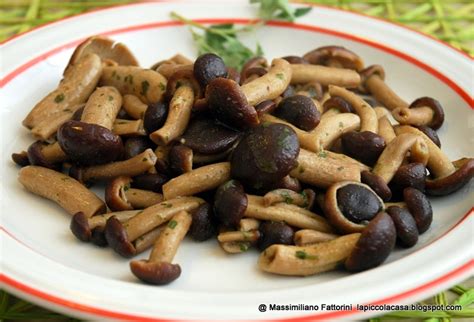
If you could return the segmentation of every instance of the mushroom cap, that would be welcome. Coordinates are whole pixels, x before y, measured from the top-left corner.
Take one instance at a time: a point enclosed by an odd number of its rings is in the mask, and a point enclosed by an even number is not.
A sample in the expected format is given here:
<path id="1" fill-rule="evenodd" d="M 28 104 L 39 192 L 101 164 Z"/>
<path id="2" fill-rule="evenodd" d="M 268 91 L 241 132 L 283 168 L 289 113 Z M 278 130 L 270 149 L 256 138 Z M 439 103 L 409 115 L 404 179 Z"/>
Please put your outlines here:
<path id="1" fill-rule="evenodd" d="M 389 206 L 386 210 L 394 222 L 397 233 L 397 238 L 400 245 L 407 248 L 414 246 L 418 242 L 419 234 L 416 223 L 413 217 L 408 210 L 400 207 L 394 206 Z"/>
<path id="2" fill-rule="evenodd" d="M 409 188 L 404 189 L 403 193 L 404 199 L 408 209 L 413 216 L 416 222 L 417 227 L 420 234 L 421 234 L 428 230 L 432 222 L 433 217 L 433 213 L 431 204 L 428 198 L 420 191 L 414 188 L 409 187 Z"/>
<path id="3" fill-rule="evenodd" d="M 405 188 L 410 187 L 414 188 L 423 192 L 425 191 L 426 173 L 426 167 L 421 163 L 411 163 L 400 166 L 390 182 L 390 186 L 395 194 L 398 195 L 402 193 Z"/>
<path id="4" fill-rule="evenodd" d="M 135 260 L 130 262 L 130 268 L 133 274 L 138 278 L 143 281 L 147 283 L 158 285 L 163 285 L 168 284 L 178 278 L 181 274 L 181 269 L 179 265 L 170 263 L 162 262 L 151 262 L 147 260 Z"/>
<path id="5" fill-rule="evenodd" d="M 240 75 L 240 85 L 245 79 L 245 75 L 247 74 L 247 70 L 257 67 L 267 68 L 268 67 L 268 63 L 267 59 L 263 57 L 258 56 L 250 59 L 244 64 L 241 70 Z"/>
<path id="6" fill-rule="evenodd" d="M 195 100 L 203 96 L 204 89 L 201 86 L 195 77 L 194 74 L 192 65 L 186 65 L 181 67 L 176 69 L 176 70 L 168 79 L 165 96 L 169 102 L 171 100 L 177 88 L 185 84 L 193 89 Z"/>
<path id="7" fill-rule="evenodd" d="M 345 153 L 354 158 L 359 160 L 365 164 L 371 166 L 375 164 L 385 148 L 386 144 L 384 138 L 377 134 L 369 131 L 365 131 L 361 132 L 352 131 L 344 133 L 341 137 L 341 142 Z"/>
<path id="8" fill-rule="evenodd" d="M 21 167 L 27 166 L 30 165 L 30 160 L 29 162 L 28 153 L 25 151 L 23 151 L 19 153 L 12 153 L 11 157 L 14 162 Z"/>
<path id="9" fill-rule="evenodd" d="M 184 145 L 174 145 L 169 152 L 169 164 L 170 168 L 175 174 L 179 175 L 187 172 L 192 171 L 193 165 L 193 150 L 188 147 Z"/>
<path id="10" fill-rule="evenodd" d="M 257 113 L 254 107 L 249 104 L 239 85 L 232 80 L 221 78 L 217 78 L 210 82 L 207 87 L 206 94 L 210 110 L 219 121 L 232 128 L 244 129 L 258 125 L 259 121 Z"/>
<path id="11" fill-rule="evenodd" d="M 91 240 L 90 238 L 91 243 L 97 246 L 102 247 L 106 247 L 108 244 L 105 235 L 104 228 L 102 227 L 100 228 L 98 227 L 92 230 Z"/>
<path id="12" fill-rule="evenodd" d="M 161 128 L 165 124 L 168 112 L 168 107 L 164 103 L 160 102 L 156 102 L 148 106 L 147 110 L 146 110 L 144 115 L 143 122 L 144 128 L 147 134 L 150 134 Z"/>
<path id="13" fill-rule="evenodd" d="M 57 133 L 58 141 L 62 149 L 71 160 L 82 165 L 92 165 L 108 163 L 116 160 L 123 155 L 123 146 L 121 138 L 108 129 L 99 125 L 75 121 L 67 121 L 59 128 Z"/>
<path id="14" fill-rule="evenodd" d="M 287 175 L 273 184 L 272 186 L 268 187 L 268 190 L 283 189 L 288 189 L 297 192 L 301 192 L 302 188 L 300 181 L 296 178 L 292 177 L 289 175 Z"/>
<path id="15" fill-rule="evenodd" d="M 394 223 L 390 216 L 384 212 L 380 212 L 367 226 L 363 231 L 355 247 L 345 262 L 346 269 L 350 271 L 363 271 L 380 265 L 388 257 L 395 245 L 397 235 Z"/>
<path id="16" fill-rule="evenodd" d="M 455 172 L 448 176 L 432 180 L 430 179 L 426 180 L 426 192 L 428 195 L 439 196 L 447 195 L 452 193 L 460 189 L 470 181 L 474 175 L 474 158 L 466 158 L 464 162 Z"/>
<path id="17" fill-rule="evenodd" d="M 59 165 L 50 163 L 44 156 L 42 152 L 43 147 L 47 144 L 40 141 L 36 141 L 29 146 L 27 152 L 29 164 L 34 165 L 40 166 L 52 169 L 57 169 Z"/>
<path id="18" fill-rule="evenodd" d="M 242 134 L 238 132 L 225 127 L 208 118 L 199 117 L 190 121 L 190 122 L 184 133 L 181 137 L 179 141 L 191 149 L 195 152 L 205 154 L 214 154 L 226 151 L 233 146 Z"/>
<path id="19" fill-rule="evenodd" d="M 319 124 L 321 116 L 312 99 L 309 97 L 302 95 L 293 95 L 295 96 L 288 97 L 281 100 L 276 109 L 274 113 L 277 117 L 284 119 L 301 129 L 307 131 L 311 131 Z"/>
<path id="20" fill-rule="evenodd" d="M 194 63 L 194 76 L 202 87 L 205 88 L 209 82 L 216 78 L 222 77 L 226 78 L 228 74 L 228 71 L 224 62 L 222 58 L 215 54 L 211 53 L 206 53 L 199 56 Z"/>
<path id="21" fill-rule="evenodd" d="M 444 122 L 445 116 L 444 111 L 440 103 L 436 100 L 430 97 L 421 97 L 412 102 L 409 106 L 409 108 L 424 107 L 429 107 L 433 112 L 433 117 L 431 121 L 428 126 L 435 130 L 440 128 Z"/>
<path id="22" fill-rule="evenodd" d="M 240 84 L 242 85 L 247 83 L 254 79 L 256 75 L 256 77 L 260 77 L 266 74 L 267 74 L 268 70 L 266 68 L 262 67 L 254 67 L 244 70 L 246 71 L 241 73 Z M 251 80 L 250 78 L 253 76 L 253 77 Z"/>
<path id="23" fill-rule="evenodd" d="M 88 219 L 82 211 L 75 213 L 71 220 L 70 227 L 70 228 L 72 232 L 78 239 L 82 241 L 87 242 L 91 240 L 92 232 L 89 225 Z"/>
<path id="24" fill-rule="evenodd" d="M 283 222 L 266 221 L 261 223 L 259 227 L 260 236 L 257 243 L 259 249 L 263 250 L 274 244 L 280 244 L 289 245 L 293 244 L 294 231 L 290 226 Z"/>
<path id="25" fill-rule="evenodd" d="M 125 140 L 124 145 L 124 159 L 129 159 L 141 153 L 150 148 L 154 150 L 155 146 L 154 144 L 148 137 L 142 136 L 138 136 L 136 137 L 130 137 Z"/>
<path id="26" fill-rule="evenodd" d="M 428 126 L 418 126 L 417 129 L 424 133 L 427 137 L 431 139 L 431 141 L 435 144 L 440 148 L 441 148 L 441 142 L 437 133 L 434 129 Z"/>
<path id="27" fill-rule="evenodd" d="M 135 247 L 129 240 L 126 232 L 121 222 L 113 216 L 107 220 L 105 228 L 105 237 L 108 244 L 113 250 L 119 254 L 124 257 L 131 257 L 135 255 L 136 251 Z"/>
<path id="28" fill-rule="evenodd" d="M 287 56 L 281 57 L 281 58 L 287 61 L 291 64 L 309 64 L 309 62 L 304 58 L 300 56 L 290 55 L 291 56 Z"/>
<path id="29" fill-rule="evenodd" d="M 273 112 L 276 109 L 277 105 L 274 100 L 266 100 L 256 105 L 255 108 L 259 117 L 264 114 L 269 114 Z"/>
<path id="30" fill-rule="evenodd" d="M 330 223 L 341 233 L 353 233 L 363 231 L 367 225 L 367 222 L 373 219 L 384 207 L 383 201 L 369 186 L 359 182 L 341 181 L 330 186 L 326 192 L 323 205 L 324 211 Z M 338 191 L 344 189 L 340 192 Z"/>
<path id="31" fill-rule="evenodd" d="M 137 66 L 139 65 L 137 60 L 128 48 L 123 43 L 118 43 L 111 39 L 103 36 L 93 36 L 82 42 L 75 50 L 71 57 L 66 69 L 80 60 L 80 58 L 87 54 L 92 53 L 96 54 L 103 60 L 112 60 L 120 65 L 131 66 Z"/>
<path id="32" fill-rule="evenodd" d="M 377 75 L 383 80 L 385 80 L 385 72 L 382 66 L 380 65 L 371 65 L 359 72 L 361 78 L 361 82 L 358 88 L 358 90 L 362 93 L 368 93 L 368 91 L 365 85 L 366 81 L 373 75 Z"/>
<path id="33" fill-rule="evenodd" d="M 384 201 L 388 201 L 392 198 L 392 194 L 391 190 L 385 181 L 379 176 L 369 171 L 362 171 L 361 174 L 361 182 L 366 184 L 372 188 L 380 198 Z"/>
<path id="34" fill-rule="evenodd" d="M 108 207 L 113 211 L 133 210 L 133 208 L 127 199 L 127 198 L 124 192 L 130 188 L 131 178 L 124 176 L 119 176 L 108 182 L 106 186 L 105 193 L 105 200 Z"/>
<path id="35" fill-rule="evenodd" d="M 213 219 L 214 216 L 213 211 L 213 207 L 207 203 L 202 203 L 192 214 L 192 222 L 188 233 L 194 240 L 199 241 L 204 241 L 209 239 L 216 233 L 217 229 L 216 225 Z"/>
<path id="36" fill-rule="evenodd" d="M 309 52 L 302 57 L 311 64 L 322 65 L 327 65 L 327 61 L 333 60 L 337 61 L 343 68 L 353 69 L 357 71 L 363 69 L 364 65 L 363 61 L 358 55 L 344 47 L 340 46 L 323 46 L 325 47 L 320 47 Z"/>
<path id="37" fill-rule="evenodd" d="M 350 103 L 343 98 L 339 96 L 333 96 L 326 100 L 323 104 L 323 111 L 325 112 L 329 110 L 334 108 L 338 110 L 341 113 L 354 113 L 354 109 Z"/>
<path id="38" fill-rule="evenodd" d="M 227 227 L 237 227 L 247 208 L 248 204 L 248 199 L 243 187 L 237 180 L 231 180 L 218 187 L 215 194 L 214 201 L 214 211 L 216 219 L 223 225 Z"/>
<path id="39" fill-rule="evenodd" d="M 236 179 L 240 180 L 245 184 L 253 188 L 258 189 L 269 187 L 273 185 L 287 175 L 296 165 L 300 149 L 298 139 L 293 129 L 286 125 L 282 124 L 268 124 L 266 123 L 247 132 L 234 150 L 231 159 L 231 176 Z"/>
<path id="40" fill-rule="evenodd" d="M 132 187 L 135 188 L 161 193 L 163 184 L 169 180 L 167 176 L 159 173 L 146 173 L 133 177 Z"/>

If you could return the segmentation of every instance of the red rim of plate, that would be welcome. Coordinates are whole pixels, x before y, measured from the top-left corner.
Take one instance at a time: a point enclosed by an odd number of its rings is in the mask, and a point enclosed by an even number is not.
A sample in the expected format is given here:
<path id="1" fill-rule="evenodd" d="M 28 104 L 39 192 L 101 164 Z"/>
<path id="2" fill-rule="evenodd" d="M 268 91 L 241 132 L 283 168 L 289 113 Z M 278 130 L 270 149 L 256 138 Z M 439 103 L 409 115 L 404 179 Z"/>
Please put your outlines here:
<path id="1" fill-rule="evenodd" d="M 279 27 L 291 28 L 328 34 L 358 42 L 389 53 L 413 64 L 434 76 L 454 90 L 473 110 L 474 106 L 471 96 L 450 79 L 435 69 L 408 55 L 394 49 L 363 38 L 341 32 L 313 26 L 276 21 L 272 21 L 268 25 Z M 0 282 L 7 284 L 18 291 L 54 304 L 81 312 L 105 317 L 146 321 L 177 321 L 169 319 L 157 319 L 137 316 L 100 309 L 63 299 L 26 285 L 4 274 L 0 274 Z M 474 260 L 472 260 L 434 280 L 407 291 L 370 304 L 383 304 L 389 301 L 401 300 L 428 290 L 441 284 L 446 283 L 474 268 Z M 6 85 L 17 76 L 41 61 L 65 48 L 69 48 L 82 40 L 77 40 L 49 51 L 31 60 L 12 71 L 0 81 L 0 88 Z M 341 318 L 361 312 L 355 309 L 351 311 L 337 311 L 301 317 L 276 320 L 283 321 L 306 321 L 316 319 Z M 182 25 L 175 21 L 168 21 L 127 27 L 109 31 L 102 34 L 109 35 L 139 30 L 164 27 Z M 202 23 L 217 23 L 230 22 L 242 24 L 249 23 L 250 19 L 198 19 Z M 65 18 L 55 23 L 99 11 L 128 6 L 142 4 L 144 3 L 136 3 L 108 8 L 102 8 L 79 15 Z M 444 236 L 473 213 L 472 208 L 461 220 L 440 238 Z M 460 51 L 444 42 L 437 41 L 451 48 Z M 360 15 L 388 22 L 384 20 L 361 14 Z M 24 36 L 26 32 L 9 40 Z M 33 29 L 37 30 L 46 26 L 44 25 Z M 343 11 L 335 8 L 328 9 Z M 153 2 L 166 2 L 165 1 L 151 1 Z M 407 27 L 407 30 L 415 31 Z M 428 35 L 422 34 L 431 39 Z M 466 53 L 462 53 L 470 58 Z"/>

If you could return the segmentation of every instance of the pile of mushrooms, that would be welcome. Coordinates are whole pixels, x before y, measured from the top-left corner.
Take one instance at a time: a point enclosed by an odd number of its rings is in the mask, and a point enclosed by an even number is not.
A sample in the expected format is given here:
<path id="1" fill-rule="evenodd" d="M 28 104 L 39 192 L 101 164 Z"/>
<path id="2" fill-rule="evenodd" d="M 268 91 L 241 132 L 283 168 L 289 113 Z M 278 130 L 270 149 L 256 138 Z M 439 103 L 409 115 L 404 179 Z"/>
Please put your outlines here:
<path id="1" fill-rule="evenodd" d="M 209 52 L 193 61 L 179 54 L 155 64 L 150 68 L 139 67 L 137 60 L 127 47 L 108 38 L 97 36 L 88 39 L 77 47 L 57 88 L 35 105 L 22 122 L 36 140 L 27 150 L 12 155 L 12 160 L 20 166 L 19 181 L 29 192 L 56 202 L 72 216 L 70 229 L 79 240 L 110 248 L 127 259 L 150 249 L 150 259 L 130 261 L 131 273 L 144 282 L 159 285 L 170 283 L 182 274 L 182 268 L 172 261 L 186 235 L 198 242 L 216 237 L 223 251 L 234 255 L 255 248 L 261 251 L 257 266 L 262 270 L 274 274 L 305 276 L 343 267 L 350 271 L 362 271 L 378 266 L 386 260 L 395 246 L 412 247 L 433 222 L 433 213 L 428 196 L 443 196 L 461 189 L 474 176 L 474 158 L 451 161 L 443 151 L 436 131 L 444 124 L 444 113 L 441 104 L 433 98 L 421 97 L 408 104 L 388 86 L 382 66 L 365 66 L 360 56 L 343 47 L 329 46 L 318 48 L 302 56 L 286 56 L 269 62 L 263 57 L 251 58 L 240 71 L 228 68 L 220 57 Z M 103 200 L 88 188 L 99 181 L 106 186 Z"/>

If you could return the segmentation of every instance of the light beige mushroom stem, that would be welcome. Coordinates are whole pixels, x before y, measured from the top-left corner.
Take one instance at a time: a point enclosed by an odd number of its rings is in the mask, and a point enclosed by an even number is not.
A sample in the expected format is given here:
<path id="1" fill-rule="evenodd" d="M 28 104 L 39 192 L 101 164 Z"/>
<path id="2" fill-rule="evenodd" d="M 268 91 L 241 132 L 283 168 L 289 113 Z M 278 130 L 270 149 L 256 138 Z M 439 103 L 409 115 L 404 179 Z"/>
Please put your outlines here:
<path id="1" fill-rule="evenodd" d="M 82 114 L 81 121 L 87 123 L 100 125 L 110 130 L 122 105 L 122 97 L 116 88 L 108 86 L 96 88 L 87 101 Z"/>
<path id="2" fill-rule="evenodd" d="M 398 107 L 392 110 L 392 114 L 395 120 L 399 122 L 400 124 L 405 125 L 421 126 L 430 124 L 433 118 L 434 114 L 433 110 L 429 107 L 422 106 L 414 108 L 404 107 Z"/>
<path id="3" fill-rule="evenodd" d="M 88 224 L 90 229 L 92 230 L 97 228 L 101 228 L 105 227 L 107 220 L 113 216 L 121 222 L 124 222 L 130 219 L 136 215 L 141 211 L 139 210 L 126 210 L 124 211 L 120 211 L 103 214 L 94 216 L 88 219 Z"/>
<path id="4" fill-rule="evenodd" d="M 308 198 L 305 194 L 296 192 L 292 190 L 286 189 L 277 189 L 267 192 L 263 197 L 264 205 L 267 207 L 278 203 L 282 203 L 292 204 L 301 207 L 306 207 L 309 202 Z"/>
<path id="5" fill-rule="evenodd" d="M 217 238 L 220 243 L 235 242 L 253 242 L 257 241 L 260 236 L 260 234 L 257 229 L 253 231 L 233 231 L 223 232 L 218 235 Z"/>
<path id="6" fill-rule="evenodd" d="M 189 212 L 197 208 L 205 201 L 196 197 L 181 197 L 163 202 L 147 208 L 123 224 L 124 228 L 129 240 L 132 241 L 166 222 L 170 220 L 172 216 L 181 211 L 187 211 Z"/>
<path id="7" fill-rule="evenodd" d="M 129 116 L 137 120 L 139 119 L 143 119 L 145 113 L 148 107 L 148 105 L 143 103 L 139 98 L 134 95 L 124 95 L 123 98 L 123 108 Z"/>
<path id="8" fill-rule="evenodd" d="M 358 95 L 341 87 L 330 85 L 329 88 L 329 92 L 331 96 L 337 96 L 341 97 L 345 100 L 350 103 L 360 118 L 360 132 L 369 131 L 374 133 L 378 133 L 378 119 L 376 114 L 373 108 Z"/>
<path id="9" fill-rule="evenodd" d="M 146 132 L 144 128 L 143 120 L 140 119 L 136 120 L 132 120 L 116 119 L 113 125 L 113 126 L 112 130 L 114 134 L 122 136 L 146 136 Z"/>
<path id="10" fill-rule="evenodd" d="M 437 145 L 432 142 L 432 140 L 419 130 L 413 127 L 409 126 L 395 126 L 395 132 L 399 135 L 406 133 L 414 134 L 422 138 L 428 147 L 429 153 L 429 157 L 427 167 L 432 175 L 436 178 L 441 178 L 450 175 L 456 171 L 455 167 L 448 157 Z"/>
<path id="11" fill-rule="evenodd" d="M 318 153 L 314 153 L 300 148 L 300 152 L 297 160 L 299 165 L 289 173 L 291 176 L 298 179 L 303 182 L 317 186 L 317 187 L 326 188 L 335 183 L 341 181 L 353 181 L 360 182 L 360 174 L 361 170 L 358 165 L 342 160 L 331 158 L 331 154 L 326 151 L 322 151 Z"/>
<path id="12" fill-rule="evenodd" d="M 325 232 L 332 232 L 332 228 L 324 218 L 308 210 L 292 205 L 277 205 L 266 207 L 264 202 L 263 197 L 248 195 L 248 206 L 244 214 L 244 217 L 262 220 L 283 221 L 294 227 L 309 229 L 312 229 Z"/>
<path id="13" fill-rule="evenodd" d="M 104 67 L 100 83 L 103 86 L 112 86 L 118 89 L 122 95 L 131 94 L 137 96 L 142 101 L 147 104 L 150 104 L 158 102 L 162 100 L 166 89 L 167 81 L 161 74 L 155 71 L 133 66 L 113 66 L 111 67 Z"/>
<path id="14" fill-rule="evenodd" d="M 127 200 L 131 204 L 134 209 L 141 209 L 146 208 L 161 202 L 163 198 L 162 194 L 150 191 L 140 189 L 130 188 L 124 192 Z"/>
<path id="15" fill-rule="evenodd" d="M 323 113 L 321 115 L 320 123 L 323 122 L 324 122 L 324 120 L 333 116 L 335 116 L 341 114 L 341 113 L 338 109 L 334 108 L 331 108 L 329 109 Z"/>
<path id="16" fill-rule="evenodd" d="M 343 134 L 351 131 L 358 130 L 361 125 L 361 119 L 356 114 L 350 113 L 342 113 L 325 118 L 310 132 L 312 139 L 313 146 L 307 149 L 314 151 L 318 151 L 330 148 L 335 141 L 340 138 Z"/>
<path id="17" fill-rule="evenodd" d="M 392 141 L 388 144 L 380 156 L 375 165 L 373 169 L 373 173 L 379 176 L 387 183 L 389 183 L 395 174 L 398 169 L 402 164 L 404 159 L 407 154 L 412 148 L 416 142 L 421 139 L 417 135 L 411 134 L 400 134 Z"/>
<path id="18" fill-rule="evenodd" d="M 277 58 L 272 61 L 272 64 L 268 72 L 264 75 L 252 81 L 241 86 L 242 93 L 246 96 L 249 105 L 254 106 L 266 100 L 274 99 L 281 95 L 289 85 L 292 73 L 289 63 L 283 59 Z"/>
<path id="19" fill-rule="evenodd" d="M 152 262 L 164 262 L 171 263 L 181 242 L 184 238 L 190 227 L 192 221 L 192 217 L 187 211 L 181 211 L 174 215 L 160 234 L 153 247 L 149 260 Z"/>
<path id="20" fill-rule="evenodd" d="M 319 65 L 297 64 L 291 64 L 292 73 L 291 84 L 303 84 L 311 82 L 316 82 L 322 85 L 335 85 L 345 87 L 354 88 L 358 86 L 361 80 L 359 74 L 354 70 L 338 68 L 328 67 Z"/>
<path id="21" fill-rule="evenodd" d="M 28 128 L 34 128 L 41 122 L 57 118 L 57 113 L 63 112 L 71 109 L 85 102 L 95 88 L 102 72 L 102 68 L 101 59 L 96 54 L 91 54 L 83 57 L 76 64 L 71 67 L 71 72 L 66 75 L 55 90 L 50 93 L 38 103 L 34 107 L 23 121 L 23 125 Z"/>
<path id="22" fill-rule="evenodd" d="M 134 157 L 123 161 L 119 161 L 106 164 L 80 168 L 80 177 L 81 181 L 86 182 L 92 180 L 97 180 L 108 179 L 120 176 L 132 177 L 146 172 L 150 168 L 154 166 L 156 161 L 156 156 L 152 149 L 148 149 Z"/>
<path id="23" fill-rule="evenodd" d="M 161 74 L 167 79 L 170 79 L 173 74 L 182 70 L 186 70 L 191 69 L 193 68 L 193 64 L 191 63 L 182 64 L 174 62 L 164 62 L 158 66 L 155 70 Z"/>
<path id="24" fill-rule="evenodd" d="M 136 239 L 132 244 L 134 245 L 136 252 L 136 254 L 140 253 L 152 247 L 160 235 L 164 228 L 166 224 L 162 224 L 164 225 L 159 226 Z"/>
<path id="25" fill-rule="evenodd" d="M 379 75 L 373 74 L 366 80 L 365 85 L 369 91 L 375 98 L 379 102 L 383 104 L 387 109 L 392 110 L 398 107 L 408 107 L 408 103 L 398 96 L 385 82 Z"/>
<path id="26" fill-rule="evenodd" d="M 72 215 L 82 211 L 87 218 L 100 213 L 105 212 L 106 208 L 105 203 L 92 192 L 75 179 L 56 171 L 38 166 L 27 166 L 20 169 L 18 180 L 27 190 L 42 197 L 49 199 L 55 202 Z"/>
<path id="27" fill-rule="evenodd" d="M 390 143 L 396 136 L 393 126 L 390 121 L 388 117 L 388 113 L 386 109 L 382 107 L 375 107 L 374 110 L 376 112 L 378 119 L 378 134 L 383 138 L 384 138 L 386 144 Z"/>
<path id="28" fill-rule="evenodd" d="M 47 145 L 43 145 L 41 149 L 41 153 L 44 159 L 48 162 L 52 164 L 58 163 L 61 162 L 66 161 L 68 158 L 64 152 L 61 148 L 58 142 L 54 142 L 54 143 Z"/>
<path id="29" fill-rule="evenodd" d="M 253 218 L 244 218 L 239 221 L 239 230 L 242 231 L 247 231 L 256 230 L 259 228 L 260 222 L 260 221 Z"/>
<path id="30" fill-rule="evenodd" d="M 298 230 L 294 235 L 294 241 L 295 245 L 300 246 L 305 246 L 313 244 L 325 242 L 333 240 L 339 237 L 338 235 L 327 233 L 309 229 L 301 229 L 303 230 Z"/>
<path id="31" fill-rule="evenodd" d="M 230 162 L 222 162 L 201 167 L 185 173 L 172 179 L 163 185 L 162 189 L 165 200 L 174 198 L 180 196 L 188 196 L 217 188 L 217 187 L 230 179 Z"/>
<path id="32" fill-rule="evenodd" d="M 52 114 L 40 121 L 31 129 L 31 133 L 34 138 L 45 141 L 49 141 L 56 133 L 59 127 L 64 123 L 71 119 L 73 115 L 76 111 L 84 106 L 84 104 L 79 104 L 65 109 L 59 112 Z"/>
<path id="33" fill-rule="evenodd" d="M 407 206 L 405 202 L 388 202 L 384 203 L 384 208 L 387 209 L 388 207 L 395 206 L 402 208 L 407 208 Z"/>
<path id="34" fill-rule="evenodd" d="M 177 138 L 184 133 L 189 122 L 194 101 L 194 91 L 191 85 L 186 82 L 176 89 L 169 105 L 169 109 L 167 118 L 163 127 L 150 134 L 150 139 L 158 145 L 166 145 Z"/>
<path id="35" fill-rule="evenodd" d="M 259 268 L 266 272 L 283 275 L 302 276 L 313 275 L 322 272 L 334 269 L 344 261 L 351 253 L 360 237 L 359 232 L 354 234 L 346 235 L 333 240 L 304 247 L 283 245 L 273 245 L 266 249 L 260 256 L 258 262 Z"/>
<path id="36" fill-rule="evenodd" d="M 414 145 L 412 147 L 410 153 L 410 158 L 411 162 L 421 163 L 426 166 L 428 162 L 429 158 L 429 149 L 427 145 L 424 141 L 425 140 L 421 139 L 416 141 Z"/>

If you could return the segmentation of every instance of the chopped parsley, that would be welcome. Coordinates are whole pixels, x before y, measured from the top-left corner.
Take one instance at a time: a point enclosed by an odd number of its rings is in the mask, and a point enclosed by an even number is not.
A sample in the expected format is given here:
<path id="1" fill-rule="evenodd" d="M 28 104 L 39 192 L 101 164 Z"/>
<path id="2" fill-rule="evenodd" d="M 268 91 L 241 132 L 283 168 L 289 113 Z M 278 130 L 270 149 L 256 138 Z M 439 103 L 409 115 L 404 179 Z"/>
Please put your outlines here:
<path id="1" fill-rule="evenodd" d="M 308 259 L 313 260 L 317 259 L 317 256 L 311 255 L 309 255 L 304 251 L 299 250 L 301 251 L 296 251 L 295 254 L 296 257 L 303 260 Z"/>
<path id="2" fill-rule="evenodd" d="M 171 220 L 168 224 L 167 226 L 172 229 L 174 229 L 178 224 L 175 220 Z"/>
<path id="3" fill-rule="evenodd" d="M 58 94 L 54 99 L 55 103 L 59 103 L 63 101 L 64 101 L 65 97 L 66 96 L 62 93 Z"/>

